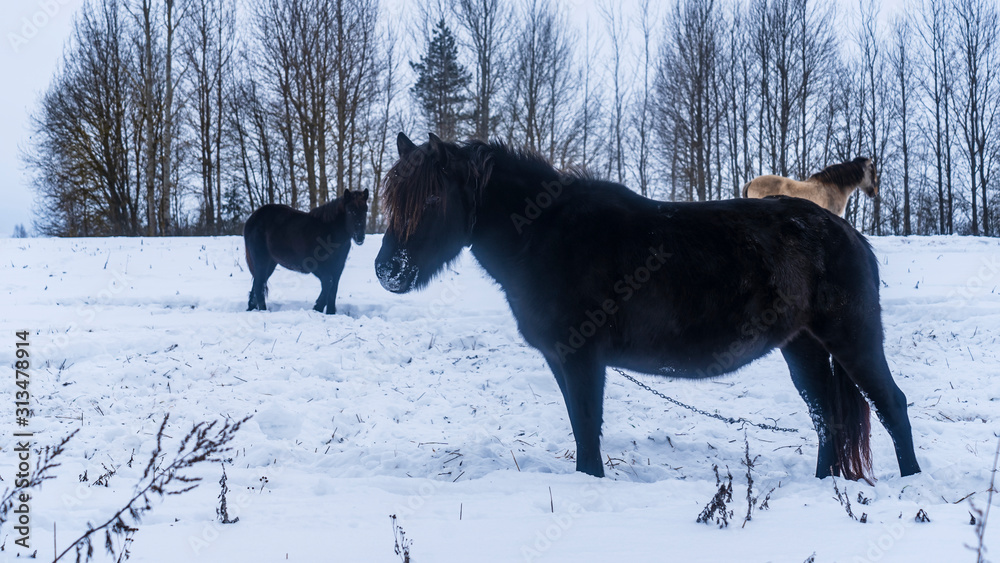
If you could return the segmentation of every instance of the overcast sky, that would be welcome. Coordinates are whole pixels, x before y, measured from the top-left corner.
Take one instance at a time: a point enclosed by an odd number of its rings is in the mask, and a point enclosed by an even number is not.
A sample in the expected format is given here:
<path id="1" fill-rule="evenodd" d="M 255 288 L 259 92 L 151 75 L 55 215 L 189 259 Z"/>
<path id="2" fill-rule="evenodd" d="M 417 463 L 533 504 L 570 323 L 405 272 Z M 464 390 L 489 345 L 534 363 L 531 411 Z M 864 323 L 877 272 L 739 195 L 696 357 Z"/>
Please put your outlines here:
<path id="1" fill-rule="evenodd" d="M 63 48 L 71 32 L 73 16 L 84 0 L 4 0 L 4 16 L 0 22 L 0 31 L 3 35 L 0 45 L 0 77 L 6 77 L 7 83 L 0 86 L 0 237 L 9 237 L 17 223 L 23 224 L 31 231 L 33 198 L 20 158 L 20 149 L 29 143 L 30 115 L 35 109 L 40 95 L 47 86 L 60 59 Z M 602 28 L 594 2 L 583 0 L 564 0 L 572 17 L 582 31 L 589 16 L 593 34 Z M 837 0 L 842 14 L 857 12 L 857 0 Z M 903 0 L 882 1 L 882 18 L 886 19 Z M 626 11 L 633 10 L 638 3 L 625 0 Z M 653 5 L 660 9 L 669 3 L 654 0 Z M 397 4 L 398 0 L 388 0 L 387 4 Z"/>

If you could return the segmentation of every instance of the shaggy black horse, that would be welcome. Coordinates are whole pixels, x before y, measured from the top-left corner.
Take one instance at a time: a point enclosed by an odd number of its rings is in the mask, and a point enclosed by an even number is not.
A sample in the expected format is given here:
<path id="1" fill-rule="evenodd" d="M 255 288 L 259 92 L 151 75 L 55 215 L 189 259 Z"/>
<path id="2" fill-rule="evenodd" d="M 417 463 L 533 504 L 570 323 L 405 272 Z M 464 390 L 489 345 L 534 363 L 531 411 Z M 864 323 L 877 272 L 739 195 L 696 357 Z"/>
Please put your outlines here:
<path id="1" fill-rule="evenodd" d="M 367 211 L 368 189 L 361 191 L 345 190 L 341 197 L 305 213 L 284 205 L 270 204 L 262 206 L 251 215 L 244 226 L 246 260 L 254 282 L 249 295 L 248 310 L 266 310 L 267 281 L 278 264 L 297 272 L 314 274 L 321 280 L 322 288 L 314 307 L 317 312 L 336 313 L 335 301 L 339 283 L 351 245 L 351 237 L 359 245 L 363 244 Z"/>
<path id="2" fill-rule="evenodd" d="M 808 201 L 786 197 L 701 203 L 666 203 L 646 199 L 617 184 L 557 172 L 539 157 L 476 141 L 461 145 L 446 143 L 431 135 L 429 142 L 417 148 L 402 132 L 396 140 L 400 157 L 385 179 L 384 203 L 390 222 L 374 267 L 383 287 L 399 294 L 424 286 L 466 246 L 504 291 L 523 338 L 545 356 L 564 398 L 577 445 L 577 470 L 600 477 L 604 474 L 600 451 L 603 393 L 607 365 L 672 377 L 703 378 L 735 370 L 779 347 L 789 366 L 793 382 L 807 404 L 819 438 L 817 477 L 839 474 L 851 479 L 866 478 L 870 470 L 868 396 L 892 437 L 901 475 L 918 473 L 904 393 L 894 384 L 884 355 L 877 262 L 866 240 L 842 219 Z"/>

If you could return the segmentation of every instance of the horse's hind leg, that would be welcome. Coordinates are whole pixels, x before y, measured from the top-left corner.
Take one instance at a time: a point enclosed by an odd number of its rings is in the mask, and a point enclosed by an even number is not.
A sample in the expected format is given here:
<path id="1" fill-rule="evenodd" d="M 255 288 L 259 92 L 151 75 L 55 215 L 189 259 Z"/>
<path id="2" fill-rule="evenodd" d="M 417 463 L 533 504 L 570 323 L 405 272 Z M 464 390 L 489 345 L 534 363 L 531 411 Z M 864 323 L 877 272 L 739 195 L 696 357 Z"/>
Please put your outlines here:
<path id="1" fill-rule="evenodd" d="M 600 438 L 603 419 L 603 399 L 606 368 L 594 361 L 583 357 L 585 351 L 576 351 L 564 360 L 549 362 L 563 394 L 577 447 L 577 470 L 598 477 L 604 477 L 604 472 L 600 449 Z M 582 356 L 576 359 L 575 355 Z"/>
<path id="2" fill-rule="evenodd" d="M 892 438 L 901 475 L 905 476 L 920 472 L 913 445 L 911 425 L 908 418 L 906 397 L 893 380 L 884 353 L 880 326 L 866 328 L 862 326 L 860 330 L 855 326 L 849 337 L 831 339 L 826 345 L 835 360 L 871 401 L 881 422 Z"/>
<path id="3" fill-rule="evenodd" d="M 818 450 L 816 476 L 820 478 L 840 474 L 834 441 L 832 434 L 831 423 L 833 416 L 831 409 L 828 387 L 833 375 L 831 370 L 830 355 L 817 340 L 807 333 L 802 333 L 783 347 L 781 351 L 788 366 L 793 383 L 801 396 L 806 403 L 818 437 Z"/>
<path id="4" fill-rule="evenodd" d="M 265 257 L 260 257 L 255 260 L 256 272 L 253 279 L 253 285 L 250 295 L 250 303 L 255 304 L 256 309 L 263 310 L 267 309 L 266 303 L 267 281 L 275 269 L 277 264 L 269 256 Z"/>

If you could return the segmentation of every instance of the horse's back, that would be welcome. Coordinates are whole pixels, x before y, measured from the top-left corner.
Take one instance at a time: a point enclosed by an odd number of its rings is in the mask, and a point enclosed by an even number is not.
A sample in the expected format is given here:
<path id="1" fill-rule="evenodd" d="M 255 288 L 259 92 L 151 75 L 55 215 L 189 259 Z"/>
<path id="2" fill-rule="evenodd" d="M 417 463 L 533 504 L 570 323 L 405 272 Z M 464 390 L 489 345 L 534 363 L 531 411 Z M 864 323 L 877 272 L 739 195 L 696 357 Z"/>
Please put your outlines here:
<path id="1" fill-rule="evenodd" d="M 825 184 L 814 181 L 799 181 L 776 175 L 764 175 L 753 179 L 744 186 L 743 197 L 750 199 L 760 199 L 771 196 L 782 195 L 807 200 L 837 215 L 843 215 L 843 204 L 846 199 L 839 197 L 839 191 Z"/>
<path id="2" fill-rule="evenodd" d="M 301 273 L 323 272 L 343 266 L 350 248 L 350 242 L 345 235 L 334 234 L 332 225 L 316 214 L 304 212 L 282 204 L 267 204 L 255 210 L 244 224 L 244 237 L 248 254 L 267 255 L 269 259 L 286 268 Z"/>
<path id="3" fill-rule="evenodd" d="M 762 175 L 753 179 L 744 186 L 743 195 L 744 198 L 761 198 L 773 195 L 779 195 L 784 193 L 783 191 L 791 180 L 780 176 L 772 175 Z"/>
<path id="4" fill-rule="evenodd" d="M 542 329 L 537 341 L 550 340 L 554 329 L 557 342 L 572 338 L 565 327 L 582 327 L 602 310 L 614 315 L 614 323 L 603 327 L 605 342 L 599 346 L 610 363 L 642 371 L 659 371 L 665 368 L 704 374 L 714 369 L 716 374 L 736 369 L 778 346 L 811 321 L 813 313 L 830 314 L 818 308 L 821 295 L 837 296 L 838 302 L 855 297 L 877 308 L 877 272 L 873 272 L 874 259 L 863 238 L 847 223 L 810 202 L 789 197 L 692 203 L 655 202 L 633 194 L 610 192 L 599 204 L 588 200 L 566 205 L 574 210 L 554 210 L 550 233 L 559 233 L 532 245 L 537 252 L 531 293 L 536 298 L 512 304 L 516 316 L 532 319 L 522 325 L 530 331 Z M 717 369 L 716 355 L 730 358 Z"/>

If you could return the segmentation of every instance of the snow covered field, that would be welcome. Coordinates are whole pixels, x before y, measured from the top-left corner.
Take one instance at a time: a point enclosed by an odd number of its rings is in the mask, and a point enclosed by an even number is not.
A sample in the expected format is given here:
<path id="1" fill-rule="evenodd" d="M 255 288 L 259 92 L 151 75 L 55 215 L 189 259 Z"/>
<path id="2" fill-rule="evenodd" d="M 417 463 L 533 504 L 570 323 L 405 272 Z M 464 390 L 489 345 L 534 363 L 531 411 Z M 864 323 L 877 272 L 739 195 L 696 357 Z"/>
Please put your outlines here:
<path id="1" fill-rule="evenodd" d="M 746 510 L 744 430 L 673 406 L 609 372 L 602 452 L 610 458 L 606 480 L 574 473 L 572 434 L 558 389 L 542 358 L 521 340 L 502 294 L 467 253 L 427 290 L 397 297 L 381 289 L 372 267 L 381 239 L 373 235 L 349 256 L 334 317 L 312 312 L 319 280 L 279 269 L 270 281 L 269 312 L 244 312 L 250 283 L 240 238 L 0 240 L 0 354 L 6 367 L 14 362 L 15 330 L 30 330 L 33 429 L 41 446 L 80 428 L 54 474 L 32 502 L 32 545 L 40 559 L 52 559 L 54 522 L 60 550 L 92 523 L 105 519 L 124 504 L 141 475 L 163 415 L 170 413 L 167 452 L 194 422 L 253 416 L 233 441 L 232 463 L 226 465 L 232 526 L 217 524 L 220 464 L 199 465 L 200 488 L 156 503 L 134 536 L 131 561 L 397 561 L 389 515 L 396 514 L 417 562 L 594 561 L 804 561 L 815 552 L 815 561 L 975 561 L 969 499 L 985 508 L 1000 419 L 1000 240 L 967 238 L 873 239 L 882 268 L 886 351 L 894 377 L 907 396 L 922 474 L 900 479 L 887 432 L 874 421 L 875 486 L 837 480 L 867 524 L 852 520 L 835 497 L 833 479 L 814 479 L 816 436 L 778 352 L 722 379 L 694 382 L 640 377 L 662 393 L 709 411 L 799 429 L 796 434 L 745 428 L 754 467 L 754 496 L 770 493 L 769 506 L 741 528 Z M 14 377 L 7 372 L 0 387 L 0 490 L 13 484 Z M 734 523 L 725 529 L 694 522 L 717 488 L 712 465 L 732 471 Z M 16 554 L 10 524 L 0 531 L 0 561 Z M 986 544 L 1000 553 L 1000 519 L 987 528 Z M 110 468 L 116 471 L 103 487 L 93 481 Z M 913 521 L 922 508 L 931 522 Z"/>

